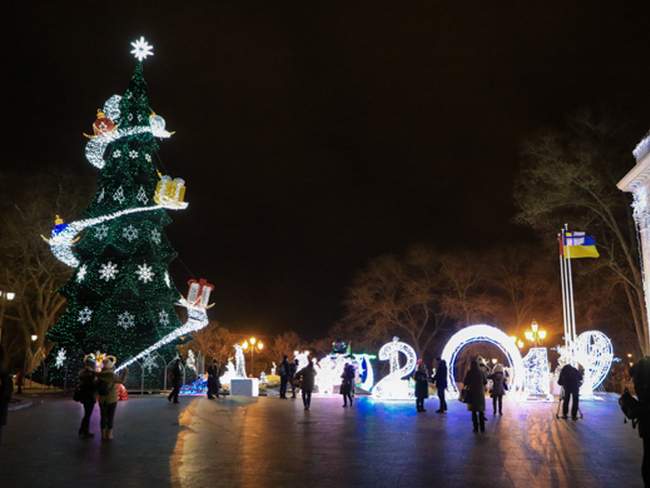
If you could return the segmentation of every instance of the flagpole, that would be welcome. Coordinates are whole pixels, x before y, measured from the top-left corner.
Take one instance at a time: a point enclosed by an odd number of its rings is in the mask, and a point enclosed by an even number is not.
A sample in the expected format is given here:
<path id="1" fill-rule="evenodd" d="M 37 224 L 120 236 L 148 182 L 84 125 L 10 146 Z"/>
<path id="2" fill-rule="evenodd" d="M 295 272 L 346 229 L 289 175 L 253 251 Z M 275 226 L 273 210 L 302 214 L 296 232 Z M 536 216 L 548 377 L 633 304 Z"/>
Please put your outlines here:
<path id="1" fill-rule="evenodd" d="M 568 292 L 570 316 L 570 321 L 571 333 L 570 331 L 571 345 L 571 363 L 575 365 L 574 349 L 576 337 L 575 312 L 573 288 L 572 277 L 571 252 L 571 246 L 566 246 L 568 256 L 566 256 L 566 271 L 568 286 Z M 568 230 L 568 225 L 565 223 L 565 234 Z"/>
<path id="2" fill-rule="evenodd" d="M 561 283 L 562 294 L 563 316 L 565 350 L 568 355 L 568 347 L 569 343 L 568 334 L 568 318 L 567 301 L 565 281 L 564 250 L 563 252 L 564 244 L 564 233 L 562 229 L 561 233 L 558 233 L 559 255 L 559 259 Z"/>

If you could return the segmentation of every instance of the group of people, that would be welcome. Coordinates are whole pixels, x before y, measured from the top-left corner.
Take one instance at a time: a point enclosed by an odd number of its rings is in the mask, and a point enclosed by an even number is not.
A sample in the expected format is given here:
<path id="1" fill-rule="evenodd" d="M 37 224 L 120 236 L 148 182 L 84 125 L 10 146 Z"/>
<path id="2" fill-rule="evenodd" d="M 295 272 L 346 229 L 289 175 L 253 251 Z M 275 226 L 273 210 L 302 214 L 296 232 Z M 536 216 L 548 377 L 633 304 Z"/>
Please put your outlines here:
<path id="1" fill-rule="evenodd" d="M 292 393 L 292 398 L 296 398 L 296 389 L 300 388 L 304 409 L 309 411 L 311 404 L 311 397 L 315 385 L 316 369 L 311 361 L 303 368 L 298 370 L 299 361 L 297 359 L 292 362 L 288 362 L 288 356 L 284 355 L 279 367 L 280 385 L 280 399 L 287 399 L 287 391 L 288 385 L 291 385 Z M 340 393 L 343 397 L 343 407 L 346 408 L 353 405 L 354 388 L 356 375 L 355 366 L 351 363 L 345 363 L 341 377 Z"/>
<path id="2" fill-rule="evenodd" d="M 115 364 L 115 358 L 106 358 L 102 360 L 101 369 L 97 372 L 97 363 L 94 357 L 89 356 L 84 359 L 84 366 L 79 373 L 79 383 L 74 394 L 74 399 L 82 404 L 84 413 L 78 433 L 79 437 L 87 439 L 95 435 L 89 431 L 90 420 L 97 402 L 100 406 L 100 423 L 102 440 L 113 440 L 113 425 L 118 399 L 118 385 L 125 381 L 126 369 L 123 375 L 117 375 L 114 370 Z"/>
<path id="3" fill-rule="evenodd" d="M 291 384 L 292 398 L 296 398 L 296 394 L 297 380 L 296 375 L 298 371 L 298 365 L 299 363 L 298 358 L 291 362 L 288 361 L 288 356 L 284 355 L 279 367 L 278 371 L 280 378 L 280 399 L 287 399 L 287 390 L 289 385 Z"/>
<path id="4" fill-rule="evenodd" d="M 493 411 L 493 415 L 503 415 L 503 397 L 508 389 L 507 379 L 508 379 L 507 373 L 502 364 L 498 363 L 490 370 L 487 364 L 480 356 L 471 361 L 470 367 L 463 380 L 463 389 L 461 392 L 461 400 L 467 404 L 468 409 L 471 413 L 473 432 L 485 432 L 485 423 L 486 419 L 485 412 L 486 407 L 485 396 L 485 390 L 489 380 L 493 381 L 490 390 L 490 395 L 492 399 Z"/>
<path id="5" fill-rule="evenodd" d="M 424 362 L 421 358 L 417 364 L 416 370 L 413 376 L 415 384 L 416 410 L 419 412 L 425 412 L 424 403 L 425 399 L 429 397 L 429 382 L 435 383 L 439 400 L 439 407 L 436 413 L 445 413 L 447 410 L 447 405 L 445 397 L 445 391 L 447 387 L 447 368 L 446 361 L 439 358 L 437 360 L 437 367 L 434 374 L 431 378 Z"/>

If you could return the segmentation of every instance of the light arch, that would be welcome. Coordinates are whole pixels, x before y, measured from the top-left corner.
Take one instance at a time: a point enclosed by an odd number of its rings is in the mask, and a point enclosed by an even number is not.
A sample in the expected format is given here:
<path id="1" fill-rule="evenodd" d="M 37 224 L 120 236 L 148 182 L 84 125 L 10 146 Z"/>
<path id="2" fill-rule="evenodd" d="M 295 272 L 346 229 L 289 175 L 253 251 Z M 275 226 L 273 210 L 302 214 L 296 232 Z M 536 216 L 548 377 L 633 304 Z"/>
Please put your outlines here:
<path id="1" fill-rule="evenodd" d="M 446 344 L 441 355 L 441 359 L 445 360 L 448 366 L 448 385 L 447 389 L 450 398 L 458 398 L 458 392 L 455 380 L 455 362 L 460 351 L 466 346 L 475 343 L 485 342 L 496 345 L 507 358 L 512 374 L 509 381 L 511 390 L 515 392 L 522 392 L 525 375 L 525 368 L 521 354 L 513 340 L 501 330 L 495 327 L 483 324 L 467 326 L 454 334 Z"/>

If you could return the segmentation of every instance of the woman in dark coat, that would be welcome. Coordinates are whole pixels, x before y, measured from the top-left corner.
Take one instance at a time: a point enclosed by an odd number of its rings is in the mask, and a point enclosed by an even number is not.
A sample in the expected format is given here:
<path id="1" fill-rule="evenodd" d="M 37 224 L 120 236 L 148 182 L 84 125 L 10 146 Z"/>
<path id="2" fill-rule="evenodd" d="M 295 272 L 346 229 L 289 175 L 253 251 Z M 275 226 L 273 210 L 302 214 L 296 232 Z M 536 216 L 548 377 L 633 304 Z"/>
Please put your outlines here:
<path id="1" fill-rule="evenodd" d="M 473 432 L 478 432 L 480 427 L 481 432 L 485 432 L 485 417 L 484 413 L 485 407 L 485 387 L 487 380 L 480 367 L 477 360 L 473 360 L 471 364 L 470 368 L 463 381 L 466 392 L 466 401 L 468 408 L 472 413 Z"/>
<path id="2" fill-rule="evenodd" d="M 428 381 L 429 375 L 424 363 L 420 358 L 417 370 L 414 374 L 415 386 L 416 408 L 418 412 L 425 412 L 424 403 L 425 399 L 428 398 Z"/>
<path id="3" fill-rule="evenodd" d="M 506 379 L 503 365 L 499 364 L 496 364 L 492 372 L 488 378 L 492 380 L 491 396 L 493 401 L 493 415 L 496 415 L 498 409 L 499 416 L 502 415 L 502 409 L 503 397 L 506 391 Z"/>
<path id="4" fill-rule="evenodd" d="M 306 367 L 305 367 L 296 373 L 295 378 L 299 381 L 301 389 L 303 402 L 305 411 L 310 409 L 312 392 L 314 388 L 315 382 L 316 371 L 312 362 L 310 360 Z"/>
<path id="5" fill-rule="evenodd" d="M 437 360 L 438 364 L 437 367 L 436 372 L 433 378 L 433 382 L 435 383 L 439 400 L 439 408 L 435 413 L 445 413 L 447 410 L 447 406 L 445 396 L 445 391 L 448 385 L 447 377 L 448 373 L 446 361 L 439 358 Z"/>
<path id="6" fill-rule="evenodd" d="M 343 408 L 347 407 L 348 399 L 351 408 L 353 403 L 352 395 L 354 387 L 355 371 L 353 364 L 345 363 L 344 370 L 341 376 L 342 381 L 341 383 L 340 392 L 343 396 L 344 400 Z"/>
<path id="7" fill-rule="evenodd" d="M 13 382 L 7 366 L 7 360 L 4 348 L 0 344 L 0 444 L 2 437 L 2 431 L 7 422 L 8 411 L 8 407 L 13 390 Z"/>
<path id="8" fill-rule="evenodd" d="M 96 401 L 97 393 L 96 361 L 94 357 L 88 356 L 84 360 L 84 367 L 79 373 L 79 383 L 78 390 L 79 394 L 78 401 L 83 404 L 84 413 L 78 433 L 80 437 L 85 439 L 94 437 L 89 431 L 89 425 Z"/>

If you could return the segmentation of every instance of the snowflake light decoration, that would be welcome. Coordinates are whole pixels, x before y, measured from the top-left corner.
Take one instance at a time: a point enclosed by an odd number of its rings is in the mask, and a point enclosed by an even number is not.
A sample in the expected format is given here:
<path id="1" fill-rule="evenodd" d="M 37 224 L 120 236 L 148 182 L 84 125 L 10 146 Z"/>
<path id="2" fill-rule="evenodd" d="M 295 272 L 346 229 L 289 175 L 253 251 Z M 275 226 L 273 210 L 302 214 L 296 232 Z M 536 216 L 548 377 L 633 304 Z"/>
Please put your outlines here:
<path id="1" fill-rule="evenodd" d="M 112 154 L 114 158 L 118 158 L 121 157 L 121 152 L 118 148 L 117 150 L 115 150 Z"/>
<path id="2" fill-rule="evenodd" d="M 111 279 L 115 279 L 118 272 L 118 266 L 110 261 L 109 262 L 101 265 L 99 271 L 99 277 L 107 282 L 111 280 Z"/>
<path id="3" fill-rule="evenodd" d="M 117 325 L 125 330 L 129 329 L 135 326 L 135 322 L 134 321 L 135 317 L 127 311 L 125 311 L 118 315 L 117 321 Z"/>
<path id="4" fill-rule="evenodd" d="M 124 191 L 122 186 L 120 186 L 115 192 L 112 197 L 114 201 L 116 201 L 121 204 L 123 204 L 125 200 Z"/>
<path id="5" fill-rule="evenodd" d="M 164 326 L 166 326 L 170 324 L 168 312 L 162 309 L 159 313 L 159 323 Z"/>
<path id="6" fill-rule="evenodd" d="M 123 231 L 122 236 L 130 242 L 134 240 L 138 237 L 138 231 L 134 226 L 130 224 L 130 225 L 123 229 Z"/>
<path id="7" fill-rule="evenodd" d="M 109 229 L 107 225 L 103 224 L 96 226 L 94 235 L 96 239 L 101 240 L 102 240 L 107 237 Z"/>
<path id="8" fill-rule="evenodd" d="M 142 367 L 144 369 L 146 369 L 149 374 L 151 374 L 153 369 L 157 369 L 158 365 L 155 358 L 152 354 L 148 354 L 143 358 Z"/>
<path id="9" fill-rule="evenodd" d="M 76 282 L 81 283 L 84 279 L 87 273 L 87 266 L 84 264 L 80 266 L 76 276 Z"/>
<path id="10" fill-rule="evenodd" d="M 151 155 L 149 154 L 145 154 L 145 159 L 147 162 L 151 162 L 152 160 Z"/>
<path id="11" fill-rule="evenodd" d="M 151 235 L 151 239 L 154 243 L 159 244 L 161 243 L 161 233 L 156 229 L 152 229 L 150 235 Z"/>
<path id="12" fill-rule="evenodd" d="M 135 150 L 131 150 L 129 153 L 129 157 L 132 159 L 136 159 L 138 156 L 138 152 Z"/>
<path id="13" fill-rule="evenodd" d="M 153 46 L 148 43 L 142 35 L 137 41 L 131 42 L 132 50 L 130 51 L 138 61 L 142 61 L 148 57 L 153 55 Z"/>
<path id="14" fill-rule="evenodd" d="M 90 308 L 86 306 L 81 310 L 79 312 L 77 320 L 82 324 L 84 324 L 91 321 L 92 315 L 92 311 Z"/>
<path id="15" fill-rule="evenodd" d="M 65 349 L 61 348 L 57 353 L 57 355 L 55 359 L 55 367 L 59 369 L 62 367 L 67 359 L 67 356 L 66 358 L 67 353 Z"/>
<path id="16" fill-rule="evenodd" d="M 136 275 L 138 276 L 138 280 L 144 282 L 142 283 L 147 283 L 152 281 L 155 274 L 152 270 L 151 266 L 150 266 L 145 263 L 141 264 L 143 265 L 138 265 L 137 268 Z"/>
<path id="17" fill-rule="evenodd" d="M 147 204 L 149 200 L 143 187 L 141 185 L 135 198 L 139 201 L 144 205 L 146 205 Z"/>

